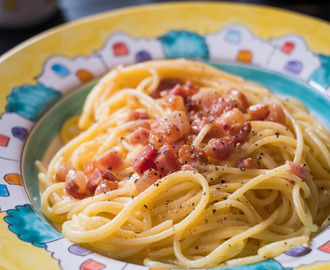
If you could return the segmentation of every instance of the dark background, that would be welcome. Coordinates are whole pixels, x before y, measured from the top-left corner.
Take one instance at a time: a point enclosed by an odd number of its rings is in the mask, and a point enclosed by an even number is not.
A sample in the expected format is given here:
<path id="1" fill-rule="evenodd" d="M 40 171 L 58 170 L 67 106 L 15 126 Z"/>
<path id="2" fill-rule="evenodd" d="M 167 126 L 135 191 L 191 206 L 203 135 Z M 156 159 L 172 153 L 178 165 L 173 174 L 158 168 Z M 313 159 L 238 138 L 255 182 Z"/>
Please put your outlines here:
<path id="1" fill-rule="evenodd" d="M 10 29 L 0 29 L 0 55 L 1 55 L 16 45 L 37 34 L 55 26 L 84 17 L 98 13 L 119 8 L 137 5 L 144 5 L 152 3 L 177 2 L 179 1 L 159 0 L 59 0 L 59 5 L 58 9 L 54 15 L 42 24 L 32 27 L 24 29 L 18 29 L 14 30 Z M 269 0 L 241 1 L 234 0 L 229 2 L 236 3 L 248 3 L 276 7 L 309 15 L 330 22 L 330 3 L 324 5 L 325 0 L 303 1 L 304 0 L 297 1 L 273 1 Z M 214 2 L 222 2 L 220 1 L 211 1 Z"/>

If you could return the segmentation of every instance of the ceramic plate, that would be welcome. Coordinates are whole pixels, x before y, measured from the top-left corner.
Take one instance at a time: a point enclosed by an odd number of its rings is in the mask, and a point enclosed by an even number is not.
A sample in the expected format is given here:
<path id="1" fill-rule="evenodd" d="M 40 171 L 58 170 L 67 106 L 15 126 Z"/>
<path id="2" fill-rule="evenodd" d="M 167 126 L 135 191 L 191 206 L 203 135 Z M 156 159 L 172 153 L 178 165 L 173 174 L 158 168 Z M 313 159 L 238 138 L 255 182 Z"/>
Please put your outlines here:
<path id="1" fill-rule="evenodd" d="M 33 163 L 37 159 L 48 161 L 56 144 L 58 130 L 65 119 L 80 112 L 84 98 L 99 76 L 119 64 L 126 64 L 154 59 L 181 57 L 206 61 L 228 71 L 262 83 L 276 93 L 283 96 L 293 96 L 303 101 L 310 111 L 320 119 L 326 126 L 330 128 L 330 34 L 330 24 L 310 17 L 277 9 L 259 6 L 223 3 L 174 3 L 130 8 L 102 14 L 57 27 L 25 42 L 7 53 L 0 58 L 0 114 L 0 269 L 74 269 L 91 270 L 110 269 L 114 270 L 145 269 L 149 268 L 128 264 L 101 256 L 70 242 L 51 226 L 40 212 L 40 199 L 36 168 Z M 259 269 L 330 269 L 330 228 L 311 240 L 311 245 L 298 247 L 283 254 L 274 259 L 248 266 L 238 266 L 234 270 Z"/>

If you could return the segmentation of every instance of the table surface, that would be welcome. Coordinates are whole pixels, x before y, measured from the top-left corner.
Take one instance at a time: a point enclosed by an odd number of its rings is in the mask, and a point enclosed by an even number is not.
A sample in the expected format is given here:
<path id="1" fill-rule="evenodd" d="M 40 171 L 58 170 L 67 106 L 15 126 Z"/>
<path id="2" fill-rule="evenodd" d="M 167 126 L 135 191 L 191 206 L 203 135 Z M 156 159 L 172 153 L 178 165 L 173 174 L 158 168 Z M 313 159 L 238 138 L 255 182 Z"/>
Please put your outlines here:
<path id="1" fill-rule="evenodd" d="M 12 29 L 0 29 L 0 55 L 29 38 L 39 33 L 58 25 L 91 15 L 110 10 L 131 6 L 143 5 L 153 3 L 174 2 L 176 1 L 150 0 L 58 0 L 59 3 L 57 12 L 44 23 L 31 28 L 11 30 Z M 259 0 L 249 1 L 230 1 L 237 3 L 247 3 L 263 5 L 281 8 L 309 15 L 330 22 L 330 3 L 324 4 L 324 0 L 320 1 L 316 0 L 310 1 L 283 1 Z M 222 2 L 220 1 L 211 1 L 214 2 Z"/>

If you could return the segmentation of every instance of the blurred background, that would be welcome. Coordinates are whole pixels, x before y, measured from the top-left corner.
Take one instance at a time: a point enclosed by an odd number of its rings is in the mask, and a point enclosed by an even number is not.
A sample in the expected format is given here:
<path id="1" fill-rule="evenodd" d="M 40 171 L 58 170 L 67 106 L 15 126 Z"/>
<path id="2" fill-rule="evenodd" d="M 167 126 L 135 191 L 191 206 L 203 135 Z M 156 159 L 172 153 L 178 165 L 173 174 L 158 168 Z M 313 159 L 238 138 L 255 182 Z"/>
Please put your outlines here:
<path id="1" fill-rule="evenodd" d="M 161 0 L 32 0 L 0 0 L 0 56 L 4 53 L 25 40 L 39 33 L 58 25 L 88 16 L 102 12 L 130 6 L 144 5 L 153 3 L 176 2 L 179 1 Z M 228 2 L 254 4 L 276 7 L 309 15 L 330 22 L 330 2 L 322 0 L 306 1 L 288 1 L 276 0 L 278 1 L 264 0 L 236 1 L 226 1 Z M 27 6 L 23 9 L 26 13 L 33 14 L 33 21 L 25 21 L 20 18 L 7 18 L 6 15 L 12 11 L 18 10 L 18 5 L 23 3 Z M 33 1 L 42 3 L 48 6 L 44 11 L 44 16 L 39 17 L 42 12 L 38 8 L 40 4 L 36 7 L 33 6 Z M 210 2 L 222 2 L 220 1 L 209 1 Z M 23 17 L 25 14 L 17 15 Z M 191 0 L 191 2 L 198 2 Z M 3 13 L 5 11 L 8 13 Z"/>

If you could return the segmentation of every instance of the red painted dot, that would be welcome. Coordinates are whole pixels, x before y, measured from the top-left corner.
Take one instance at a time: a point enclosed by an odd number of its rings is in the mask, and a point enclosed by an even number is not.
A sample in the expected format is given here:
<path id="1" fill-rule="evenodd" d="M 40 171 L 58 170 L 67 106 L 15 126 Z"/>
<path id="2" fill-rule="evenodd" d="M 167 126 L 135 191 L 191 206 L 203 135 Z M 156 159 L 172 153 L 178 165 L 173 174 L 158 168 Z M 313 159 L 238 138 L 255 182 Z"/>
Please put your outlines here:
<path id="1" fill-rule="evenodd" d="M 0 146 L 2 146 L 6 147 L 8 144 L 10 138 L 8 136 L 1 134 L 0 135 Z"/>
<path id="2" fill-rule="evenodd" d="M 81 266 L 80 269 L 83 270 L 100 270 L 105 268 L 105 265 L 101 263 L 97 262 L 92 259 L 90 259 L 86 260 Z"/>
<path id="3" fill-rule="evenodd" d="M 295 44 L 291 42 L 287 42 L 284 44 L 283 45 L 281 49 L 282 52 L 286 54 L 290 54 L 294 48 L 295 46 Z"/>
<path id="4" fill-rule="evenodd" d="M 320 250 L 327 253 L 330 253 L 330 241 L 327 242 L 318 248 Z"/>
<path id="5" fill-rule="evenodd" d="M 128 55 L 129 53 L 129 51 L 127 47 L 124 43 L 117 43 L 113 45 L 113 51 L 115 56 L 119 56 Z"/>

